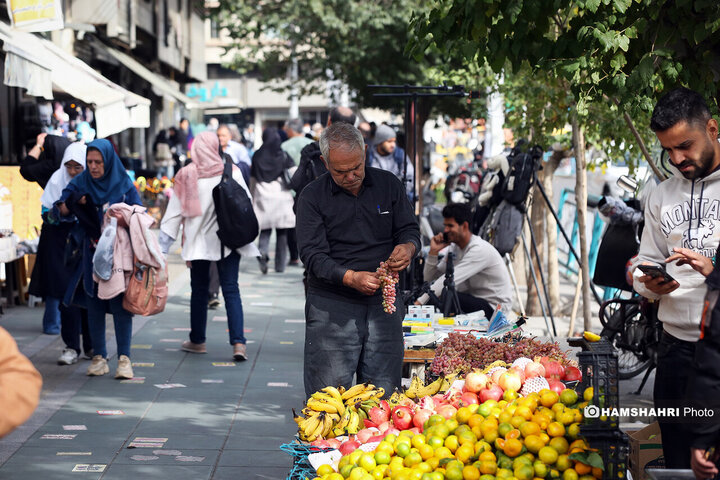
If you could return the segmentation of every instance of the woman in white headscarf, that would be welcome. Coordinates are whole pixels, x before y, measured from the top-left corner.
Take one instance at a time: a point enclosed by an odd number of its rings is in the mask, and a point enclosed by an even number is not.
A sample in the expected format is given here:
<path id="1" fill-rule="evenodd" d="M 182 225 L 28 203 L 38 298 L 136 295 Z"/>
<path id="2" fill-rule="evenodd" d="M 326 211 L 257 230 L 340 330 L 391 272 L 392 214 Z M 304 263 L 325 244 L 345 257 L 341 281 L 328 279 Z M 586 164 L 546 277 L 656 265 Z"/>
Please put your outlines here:
<path id="1" fill-rule="evenodd" d="M 66 268 L 64 262 L 67 237 L 76 223 L 74 217 L 61 219 L 54 204 L 60 197 L 63 190 L 73 178 L 84 170 L 86 162 L 86 145 L 82 143 L 72 143 L 65 149 L 60 167 L 52 174 L 41 197 L 43 212 L 43 222 L 35 265 L 33 269 L 29 292 L 33 295 L 44 298 L 47 308 L 59 305 L 61 321 L 60 333 L 66 346 L 58 360 L 60 365 L 68 365 L 76 363 L 81 352 L 80 335 L 82 329 L 83 349 L 87 358 L 92 358 L 92 349 L 88 329 L 86 310 L 76 307 L 70 307 L 60 304 L 69 283 L 71 269 Z"/>

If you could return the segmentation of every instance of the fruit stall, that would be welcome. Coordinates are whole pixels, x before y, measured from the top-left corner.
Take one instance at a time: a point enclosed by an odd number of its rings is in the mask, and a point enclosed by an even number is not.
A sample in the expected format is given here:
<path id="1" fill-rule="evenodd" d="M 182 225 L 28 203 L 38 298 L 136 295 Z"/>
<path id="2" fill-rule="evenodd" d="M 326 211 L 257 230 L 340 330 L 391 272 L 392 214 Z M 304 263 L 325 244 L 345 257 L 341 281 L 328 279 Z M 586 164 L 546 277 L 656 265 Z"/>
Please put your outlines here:
<path id="1" fill-rule="evenodd" d="M 583 413 L 586 406 L 615 407 L 618 399 L 617 356 L 612 346 L 605 341 L 592 342 L 581 338 L 569 343 L 581 350 L 574 356 L 562 351 L 557 344 L 509 334 L 498 338 L 482 338 L 470 333 L 450 333 L 437 347 L 425 381 L 415 374 L 404 391 L 386 392 L 370 384 L 359 384 L 348 388 L 328 386 L 313 394 L 299 412 L 293 412 L 299 431 L 294 442 L 282 446 L 295 460 L 289 479 L 355 480 L 390 479 L 442 480 L 543 479 L 581 480 L 626 478 L 627 440 L 617 427 L 617 418 L 608 417 L 586 418 Z"/>

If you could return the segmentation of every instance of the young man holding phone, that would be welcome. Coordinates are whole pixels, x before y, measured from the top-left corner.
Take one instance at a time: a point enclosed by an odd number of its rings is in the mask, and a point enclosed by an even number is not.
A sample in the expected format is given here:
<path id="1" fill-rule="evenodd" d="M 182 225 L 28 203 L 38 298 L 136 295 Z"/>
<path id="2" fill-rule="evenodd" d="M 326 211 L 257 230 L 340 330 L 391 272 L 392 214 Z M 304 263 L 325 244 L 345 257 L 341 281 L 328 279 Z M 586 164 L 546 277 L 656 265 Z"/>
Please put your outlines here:
<path id="1" fill-rule="evenodd" d="M 675 263 L 683 249 L 710 258 L 715 256 L 720 237 L 720 146 L 718 142 L 718 123 L 712 117 L 705 101 L 698 93 L 685 88 L 677 88 L 659 100 L 653 112 L 650 125 L 668 156 L 673 176 L 656 187 L 648 198 L 645 209 L 645 223 L 639 253 L 634 265 L 634 288 L 642 296 L 659 301 L 658 318 L 663 322 L 663 332 L 658 349 L 657 368 L 653 395 L 655 407 L 682 407 L 696 345 L 700 335 L 700 324 L 706 288 L 705 277 L 684 260 Z M 666 468 L 683 469 L 690 468 L 690 449 L 692 437 L 680 419 L 659 417 Z"/>

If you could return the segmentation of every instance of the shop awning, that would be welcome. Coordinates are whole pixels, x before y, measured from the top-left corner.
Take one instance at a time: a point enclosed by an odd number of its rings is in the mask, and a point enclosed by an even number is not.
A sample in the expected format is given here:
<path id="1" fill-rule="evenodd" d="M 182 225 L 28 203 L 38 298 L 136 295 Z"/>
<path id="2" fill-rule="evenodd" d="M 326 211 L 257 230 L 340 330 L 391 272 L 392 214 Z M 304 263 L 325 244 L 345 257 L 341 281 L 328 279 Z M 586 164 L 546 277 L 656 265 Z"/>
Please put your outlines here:
<path id="1" fill-rule="evenodd" d="M 34 37 L 32 34 L 12 31 L 8 25 L 0 22 L 0 39 L 3 43 L 3 49 L 6 53 L 4 68 L 4 78 L 3 83 L 8 86 L 25 88 L 30 95 L 52 99 L 52 84 L 51 71 L 37 54 L 33 52 L 28 43 L 27 37 Z"/>
<path id="2" fill-rule="evenodd" d="M 49 99 L 53 98 L 52 92 L 63 92 L 95 108 L 96 135 L 100 138 L 114 134 L 130 128 L 146 128 L 150 126 L 150 100 L 135 94 L 112 82 L 86 64 L 49 41 L 32 34 L 11 30 L 6 24 L 0 23 L 0 38 L 4 43 L 4 48 L 7 53 L 5 64 L 5 84 L 27 89 L 29 94 Z M 24 54 L 31 51 L 31 55 Z"/>
<path id="3" fill-rule="evenodd" d="M 171 81 L 151 71 L 139 62 L 130 56 L 122 52 L 97 41 L 93 43 L 101 48 L 123 65 L 145 80 L 150 83 L 158 95 L 166 96 L 185 105 L 189 109 L 198 108 L 199 104 L 183 93 L 171 83 Z"/>

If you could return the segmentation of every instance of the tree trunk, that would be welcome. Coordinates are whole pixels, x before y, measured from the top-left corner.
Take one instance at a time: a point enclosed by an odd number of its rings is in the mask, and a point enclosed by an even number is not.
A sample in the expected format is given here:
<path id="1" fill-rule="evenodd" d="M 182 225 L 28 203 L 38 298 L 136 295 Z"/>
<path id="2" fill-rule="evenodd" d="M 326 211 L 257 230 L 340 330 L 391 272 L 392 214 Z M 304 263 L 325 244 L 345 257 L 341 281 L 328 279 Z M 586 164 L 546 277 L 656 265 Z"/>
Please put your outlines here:
<path id="1" fill-rule="evenodd" d="M 414 206 L 416 215 L 419 215 L 422 210 L 423 203 L 422 194 L 425 179 L 423 173 L 423 161 L 425 146 L 423 136 L 423 126 L 430 116 L 432 108 L 431 103 L 424 99 L 419 99 L 416 104 L 416 110 L 414 113 L 416 123 L 417 139 L 415 158 L 412 158 L 413 142 L 415 132 L 412 129 L 410 124 L 407 125 L 406 144 L 405 152 L 411 160 L 415 170 L 415 190 L 417 202 Z"/>
<path id="2" fill-rule="evenodd" d="M 584 132 L 583 128 L 579 123 L 577 112 L 573 112 L 572 117 L 573 149 L 575 154 L 576 164 L 576 186 L 575 191 L 580 247 L 580 261 L 582 265 L 581 271 L 582 285 L 582 295 L 584 326 L 585 330 L 591 330 L 591 309 L 588 248 L 586 227 L 587 207 L 587 185 Z"/>
<path id="3" fill-rule="evenodd" d="M 539 287 L 541 282 L 540 269 L 544 267 L 544 260 L 546 248 L 545 242 L 544 201 L 540 192 L 535 191 L 532 198 L 530 220 L 530 227 L 534 233 L 541 264 L 538 263 L 538 259 L 533 256 L 532 260 Z M 528 267 L 527 276 L 527 296 L 525 309 L 528 316 L 537 316 L 542 314 L 542 310 L 539 302 L 541 301 L 539 297 L 544 292 L 538 292 L 533 281 L 531 271 Z M 539 182 L 543 175 L 543 171 L 538 172 Z M 529 236 L 525 237 L 529 240 Z"/>
<path id="4" fill-rule="evenodd" d="M 546 207 L 545 212 L 545 220 L 547 240 L 547 258 L 548 284 L 550 300 L 554 313 L 560 310 L 560 279 L 557 240 L 558 230 L 555 220 L 550 210 Z M 557 143 L 552 146 L 553 153 L 543 168 L 542 184 L 549 201 L 552 202 L 553 198 L 553 183 L 554 174 L 562 161 L 570 156 L 570 151 L 561 144 Z"/>

